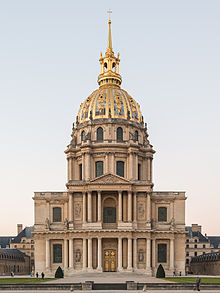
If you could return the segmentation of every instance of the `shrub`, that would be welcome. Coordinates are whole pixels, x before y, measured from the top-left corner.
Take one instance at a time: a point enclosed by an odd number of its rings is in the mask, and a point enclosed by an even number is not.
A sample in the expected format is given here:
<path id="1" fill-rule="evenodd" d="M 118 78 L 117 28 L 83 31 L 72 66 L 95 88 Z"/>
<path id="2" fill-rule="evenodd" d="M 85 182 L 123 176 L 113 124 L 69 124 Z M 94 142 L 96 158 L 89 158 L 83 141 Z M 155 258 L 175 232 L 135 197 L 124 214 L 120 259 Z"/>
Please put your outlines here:
<path id="1" fill-rule="evenodd" d="M 59 266 L 56 271 L 55 276 L 55 278 L 63 278 L 64 276 L 63 272 L 60 266 Z"/>
<path id="2" fill-rule="evenodd" d="M 160 264 L 157 270 L 156 277 L 157 278 L 165 278 L 165 272 L 163 266 Z"/>

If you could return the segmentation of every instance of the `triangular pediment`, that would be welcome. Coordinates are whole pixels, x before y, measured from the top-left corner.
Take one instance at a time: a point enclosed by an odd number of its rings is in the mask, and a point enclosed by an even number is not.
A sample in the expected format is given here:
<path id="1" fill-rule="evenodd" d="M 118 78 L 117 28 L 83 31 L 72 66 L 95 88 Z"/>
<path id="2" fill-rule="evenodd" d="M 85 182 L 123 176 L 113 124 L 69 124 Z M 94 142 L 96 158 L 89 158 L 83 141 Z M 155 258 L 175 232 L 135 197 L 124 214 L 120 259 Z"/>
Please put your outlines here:
<path id="1" fill-rule="evenodd" d="M 130 181 L 126 179 L 117 175 L 111 174 L 106 174 L 104 175 L 103 175 L 90 181 L 90 182 L 94 184 L 94 183 L 97 184 L 128 184 L 129 182 Z"/>

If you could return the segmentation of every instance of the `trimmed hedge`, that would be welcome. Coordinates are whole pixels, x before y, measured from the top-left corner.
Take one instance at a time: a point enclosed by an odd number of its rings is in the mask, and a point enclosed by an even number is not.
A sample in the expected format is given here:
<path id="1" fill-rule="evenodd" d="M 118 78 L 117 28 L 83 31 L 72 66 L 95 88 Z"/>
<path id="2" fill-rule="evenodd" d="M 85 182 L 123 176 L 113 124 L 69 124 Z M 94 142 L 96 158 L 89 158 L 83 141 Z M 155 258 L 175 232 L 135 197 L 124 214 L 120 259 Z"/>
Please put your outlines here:
<path id="1" fill-rule="evenodd" d="M 160 264 L 157 270 L 156 277 L 157 278 L 165 278 L 165 272 L 163 266 Z"/>
<path id="2" fill-rule="evenodd" d="M 60 266 L 59 266 L 56 271 L 55 274 L 55 278 L 63 278 L 64 276 L 63 271 Z"/>

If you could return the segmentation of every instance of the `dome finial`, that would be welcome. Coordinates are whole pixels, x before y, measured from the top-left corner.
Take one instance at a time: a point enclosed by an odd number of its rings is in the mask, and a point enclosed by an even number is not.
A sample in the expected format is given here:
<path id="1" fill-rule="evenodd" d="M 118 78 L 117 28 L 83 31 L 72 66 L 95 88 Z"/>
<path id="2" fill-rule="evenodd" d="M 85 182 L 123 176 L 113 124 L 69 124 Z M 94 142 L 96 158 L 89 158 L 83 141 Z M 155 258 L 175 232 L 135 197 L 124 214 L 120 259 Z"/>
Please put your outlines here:
<path id="1" fill-rule="evenodd" d="M 109 13 L 109 18 L 108 23 L 109 27 L 108 34 L 108 42 L 107 51 L 108 49 L 112 50 L 112 45 L 111 30 L 111 15 L 112 11 L 110 9 L 106 12 Z"/>
<path id="2" fill-rule="evenodd" d="M 119 64 L 120 60 L 118 54 L 118 57 L 115 56 L 112 47 L 111 26 L 111 20 L 110 16 L 112 12 L 110 9 L 107 12 L 109 13 L 109 17 L 108 24 L 109 28 L 108 33 L 108 38 L 107 49 L 105 53 L 105 56 L 100 55 L 100 60 L 99 58 L 100 64 L 100 74 L 98 78 L 98 83 L 100 87 L 102 86 L 106 86 L 113 85 L 117 87 L 120 87 L 122 81 L 119 72 Z"/>

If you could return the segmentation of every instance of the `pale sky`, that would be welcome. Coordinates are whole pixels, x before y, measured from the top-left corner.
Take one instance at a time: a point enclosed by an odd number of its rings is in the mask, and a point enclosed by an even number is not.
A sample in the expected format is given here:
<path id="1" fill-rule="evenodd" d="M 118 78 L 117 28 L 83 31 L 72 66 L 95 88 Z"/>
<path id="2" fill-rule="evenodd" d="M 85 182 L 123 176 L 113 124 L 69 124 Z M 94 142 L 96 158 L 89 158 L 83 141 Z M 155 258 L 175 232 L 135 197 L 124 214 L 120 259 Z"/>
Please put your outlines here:
<path id="1" fill-rule="evenodd" d="M 211 235 L 220 235 L 219 221 L 220 193 L 219 185 L 220 167 L 220 44 L 220 1 L 184 0 L 119 1 L 27 0 L 0 0 L 0 132 L 1 136 L 0 151 L 0 189 L 1 195 L 0 218 L 0 235 L 16 235 L 16 224 L 21 222 L 25 226 L 33 225 L 33 191 L 64 191 L 66 180 L 66 160 L 64 151 L 70 140 L 71 129 L 81 102 L 89 96 L 98 86 L 99 62 L 100 51 L 105 52 L 107 43 L 107 9 L 112 9 L 112 28 L 113 48 L 115 53 L 120 52 L 120 73 L 123 79 L 122 87 L 141 105 L 141 109 L 148 127 L 150 141 L 156 151 L 154 158 L 154 175 L 155 191 L 186 191 L 186 224 L 197 223 L 202 225 L 204 233 Z"/>

